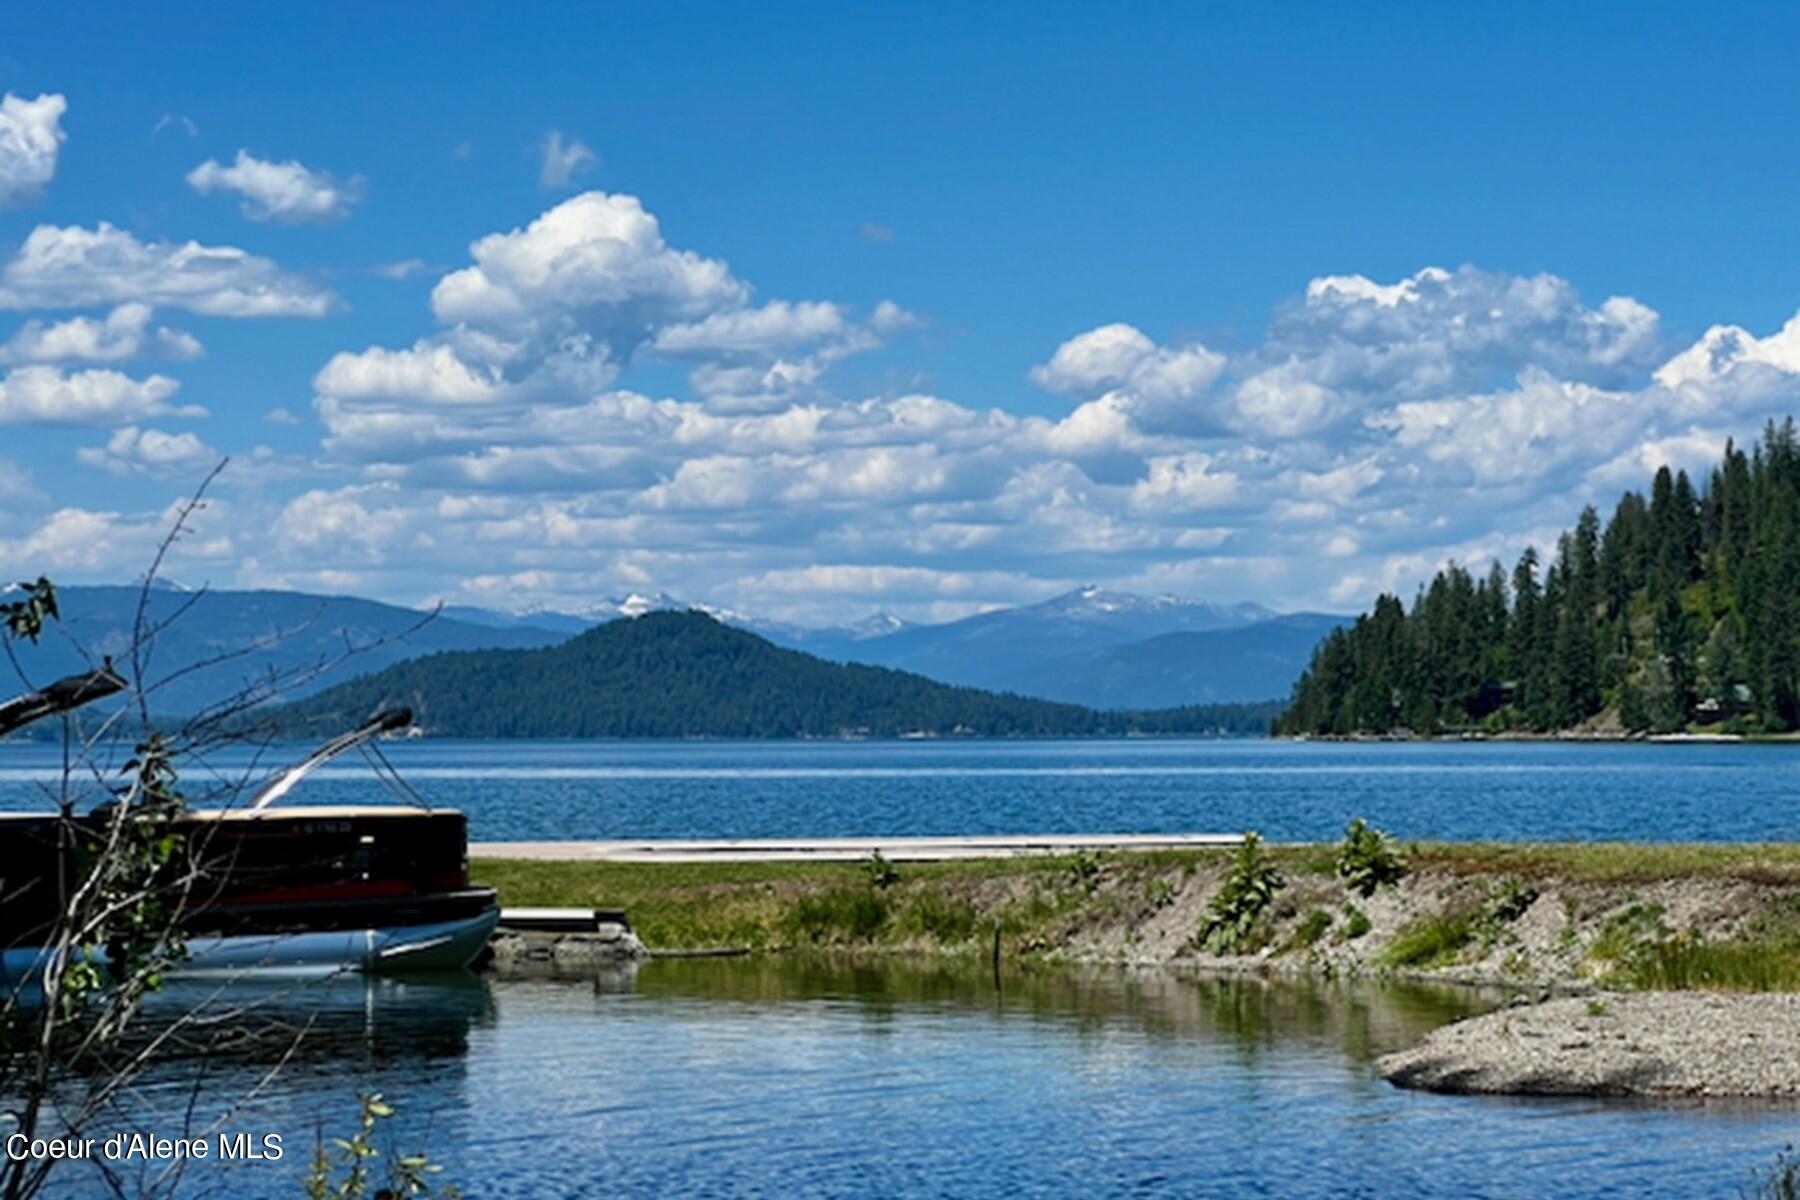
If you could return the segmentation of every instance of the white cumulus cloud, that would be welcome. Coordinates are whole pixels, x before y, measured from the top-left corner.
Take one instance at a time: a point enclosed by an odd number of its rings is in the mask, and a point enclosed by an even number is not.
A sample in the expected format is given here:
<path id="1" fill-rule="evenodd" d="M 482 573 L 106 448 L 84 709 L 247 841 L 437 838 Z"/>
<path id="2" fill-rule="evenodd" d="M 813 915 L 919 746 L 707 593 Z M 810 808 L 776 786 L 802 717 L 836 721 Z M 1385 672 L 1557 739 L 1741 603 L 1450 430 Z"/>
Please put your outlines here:
<path id="1" fill-rule="evenodd" d="M 204 353 L 199 341 L 187 333 L 164 326 L 151 327 L 153 311 L 148 305 L 134 302 L 120 305 L 102 319 L 80 317 L 49 324 L 36 320 L 26 321 L 0 348 L 0 363 L 47 362 L 123 362 L 143 355 L 182 361 L 197 359 Z"/>
<path id="2" fill-rule="evenodd" d="M 308 169 L 295 159 L 282 162 L 259 159 L 240 149 L 230 167 L 210 158 L 189 172 L 185 179 L 194 190 L 205 196 L 217 191 L 234 191 L 243 197 L 241 208 L 245 217 L 253 221 L 272 221 L 283 224 L 328 223 L 347 218 L 352 207 L 361 200 L 366 183 L 358 176 L 340 184 L 329 172 Z"/>
<path id="3" fill-rule="evenodd" d="M 657 219 L 646 211 L 635 196 L 588 192 L 557 205 L 523 228 L 484 237 L 470 246 L 474 264 L 443 277 L 432 291 L 432 306 L 440 321 L 467 324 L 502 335 L 548 334 L 581 327 L 622 347 L 636 344 L 661 324 L 697 318 L 746 302 L 750 289 L 732 276 L 725 262 L 672 248 L 664 241 Z"/>
<path id="4" fill-rule="evenodd" d="M 339 353 L 315 376 L 314 387 L 319 394 L 342 400 L 383 399 L 454 405 L 489 403 L 500 397 L 502 389 L 493 372 L 480 370 L 460 360 L 451 346 L 421 342 L 409 349 L 391 350 L 373 346 L 360 353 Z"/>
<path id="5" fill-rule="evenodd" d="M 39 225 L 0 270 L 0 309 L 19 310 L 76 308 L 134 302 L 222 317 L 319 317 L 331 310 L 333 295 L 279 268 L 274 262 L 231 246 L 210 247 L 194 242 L 142 242 L 128 232 L 102 221 L 95 229 Z"/>
<path id="6" fill-rule="evenodd" d="M 652 345 L 660 352 L 670 355 L 684 355 L 725 353 L 756 354 L 776 353 L 843 335 L 848 325 L 843 308 L 833 303 L 774 301 L 760 307 L 714 313 L 696 322 L 677 323 L 659 330 Z"/>
<path id="7" fill-rule="evenodd" d="M 169 479 L 198 477 L 222 457 L 191 433 L 170 434 L 159 430 L 126 426 L 114 432 L 103 447 L 83 447 L 77 451 L 77 461 L 119 476 L 139 475 Z"/>
<path id="8" fill-rule="evenodd" d="M 14 368 L 0 378 L 0 425 L 109 426 L 160 416 L 205 416 L 205 410 L 194 406 L 173 409 L 167 402 L 180 387 L 175 380 L 155 374 L 139 381 L 113 370 L 87 370 L 68 372 L 56 367 L 37 365 Z"/>
<path id="9" fill-rule="evenodd" d="M 0 100 L 0 209 L 36 200 L 54 176 L 61 144 L 67 136 L 59 124 L 68 106 L 62 94 L 41 94 L 34 100 L 27 100 L 8 92 Z"/>
<path id="10" fill-rule="evenodd" d="M 1227 359 L 1199 344 L 1160 347 L 1134 326 L 1118 323 L 1098 327 L 1063 342 L 1047 362 L 1032 369 L 1031 381 L 1047 390 L 1083 399 L 1114 391 L 1127 403 L 1139 424 L 1148 429 L 1210 426 L 1214 420 L 1202 397 L 1223 372 Z"/>

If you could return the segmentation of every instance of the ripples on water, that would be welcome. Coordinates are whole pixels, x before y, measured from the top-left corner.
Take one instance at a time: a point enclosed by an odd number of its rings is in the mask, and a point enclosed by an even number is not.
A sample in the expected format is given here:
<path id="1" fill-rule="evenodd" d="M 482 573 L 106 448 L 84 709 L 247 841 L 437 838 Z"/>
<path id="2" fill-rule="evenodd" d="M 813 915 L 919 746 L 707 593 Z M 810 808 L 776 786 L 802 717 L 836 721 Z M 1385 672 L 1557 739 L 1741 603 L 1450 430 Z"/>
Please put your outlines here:
<path id="1" fill-rule="evenodd" d="M 1334 839 L 1351 816 L 1361 816 L 1402 837 L 1426 839 L 1756 841 L 1800 837 L 1800 747 L 1510 744 L 1304 744 L 1251 740 L 696 743 L 444 742 L 391 743 L 387 752 L 408 780 L 430 800 L 467 811 L 475 840 L 1259 831 L 1276 840 Z M 0 808 L 45 811 L 59 753 L 51 747 L 0 744 Z M 353 765 L 328 768 L 295 795 L 305 803 L 360 803 L 387 798 L 369 770 Z M 218 779 L 260 774 L 300 752 L 277 747 L 255 768 L 242 752 L 213 759 L 210 772 L 190 767 L 186 785 L 198 795 Z"/>
<path id="2" fill-rule="evenodd" d="M 1787 1109 L 1447 1098 L 1396 1091 L 1372 1076 L 1372 1058 L 1488 1001 L 1465 991 L 1208 980 L 1121 971 L 1009 973 L 999 990 L 983 971 L 790 960 L 662 962 L 590 982 L 342 981 L 323 992 L 267 993 L 259 1010 L 276 1015 L 323 1011 L 302 1051 L 233 1120 L 234 1127 L 285 1132 L 291 1159 L 279 1165 L 196 1166 L 175 1194 L 264 1200 L 296 1195 L 301 1158 L 323 1121 L 336 1132 L 353 1122 L 358 1090 L 379 1090 L 400 1105 L 398 1148 L 427 1147 L 472 1197 L 775 1196 L 1684 1197 L 1728 1195 L 1793 1134 L 1800 1117 Z M 239 1095 L 260 1078 L 277 1050 L 272 1041 L 257 1054 L 207 1061 L 209 1096 Z M 185 1102 L 193 1062 L 144 1089 L 139 1103 L 166 1108 Z"/>

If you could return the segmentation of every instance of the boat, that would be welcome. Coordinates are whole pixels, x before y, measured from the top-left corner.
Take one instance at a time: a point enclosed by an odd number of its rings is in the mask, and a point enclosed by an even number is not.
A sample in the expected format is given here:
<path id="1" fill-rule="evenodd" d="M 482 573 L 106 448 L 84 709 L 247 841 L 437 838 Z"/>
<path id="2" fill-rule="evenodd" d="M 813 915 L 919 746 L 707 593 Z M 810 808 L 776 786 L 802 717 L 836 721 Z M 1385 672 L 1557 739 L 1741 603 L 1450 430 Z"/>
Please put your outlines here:
<path id="1" fill-rule="evenodd" d="M 341 754 L 364 748 L 386 767 L 373 743 L 412 724 L 408 710 L 385 711 L 273 777 L 244 804 L 179 813 L 171 825 L 191 870 L 191 886 L 183 887 L 177 916 L 187 952 L 170 969 L 171 976 L 233 975 L 244 972 L 316 975 L 349 972 L 380 974 L 464 968 L 485 949 L 500 915 L 495 891 L 469 884 L 466 817 L 460 812 L 417 804 L 342 807 L 279 806 L 309 774 Z M 90 814 L 0 816 L 0 981 L 27 979 L 49 966 L 45 942 L 83 861 L 115 815 L 104 805 Z M 18 713 L 48 715 L 120 690 L 96 674 L 60 682 L 0 709 L 0 733 Z"/>

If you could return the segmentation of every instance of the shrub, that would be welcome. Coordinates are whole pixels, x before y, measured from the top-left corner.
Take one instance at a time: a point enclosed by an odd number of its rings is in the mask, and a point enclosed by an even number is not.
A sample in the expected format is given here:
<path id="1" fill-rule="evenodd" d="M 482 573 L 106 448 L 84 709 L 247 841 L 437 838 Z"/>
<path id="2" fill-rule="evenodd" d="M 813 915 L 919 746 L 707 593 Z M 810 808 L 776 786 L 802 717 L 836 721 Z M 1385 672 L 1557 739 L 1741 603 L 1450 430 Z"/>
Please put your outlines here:
<path id="1" fill-rule="evenodd" d="M 1509 880 L 1487 910 L 1486 916 L 1489 922 L 1495 926 L 1510 924 L 1523 917 L 1539 897 L 1539 891 L 1517 879 Z"/>
<path id="2" fill-rule="evenodd" d="M 1750 1200 L 1800 1200 L 1800 1158 L 1796 1158 L 1792 1146 L 1787 1146 L 1778 1154 L 1775 1162 L 1766 1175 L 1761 1172 L 1752 1172 L 1752 1191 L 1740 1191 L 1739 1195 Z"/>
<path id="3" fill-rule="evenodd" d="M 1234 855 L 1232 865 L 1220 890 L 1209 903 L 1209 916 L 1200 929 L 1197 940 L 1203 949 L 1216 954 L 1238 953 L 1247 948 L 1257 919 L 1287 882 L 1274 865 L 1257 834 L 1248 832 Z"/>
<path id="4" fill-rule="evenodd" d="M 1623 963 L 1644 946 L 1667 938 L 1670 932 L 1663 919 L 1665 909 L 1660 905 L 1633 904 L 1624 911 L 1608 917 L 1588 949 L 1587 956 L 1590 961 L 1603 964 Z"/>
<path id="5" fill-rule="evenodd" d="M 1101 866 L 1099 854 L 1092 851 L 1079 851 L 1070 858 L 1069 870 L 1072 881 L 1090 895 L 1095 891 L 1098 885 Z"/>
<path id="6" fill-rule="evenodd" d="M 377 1123 L 393 1116 L 393 1109 L 378 1092 L 360 1097 L 361 1117 L 359 1130 L 349 1138 L 333 1138 L 331 1151 L 320 1144 L 301 1185 L 306 1200 L 362 1200 L 375 1188 L 374 1196 L 436 1197 L 442 1200 L 461 1200 L 462 1193 L 452 1185 L 433 1185 L 431 1180 L 443 1170 L 424 1155 L 387 1155 L 385 1171 L 378 1161 L 385 1156 L 374 1144 Z"/>
<path id="7" fill-rule="evenodd" d="M 946 897 L 937 891 L 926 891 L 914 898 L 898 915 L 897 921 L 901 929 L 908 933 L 928 936 L 942 943 L 964 943 L 974 937 L 978 921 L 978 911 L 970 901 Z"/>
<path id="8" fill-rule="evenodd" d="M 1293 936 L 1293 944 L 1299 947 L 1311 947 L 1321 940 L 1331 927 L 1334 919 L 1332 914 L 1325 909 L 1315 908 L 1307 913 L 1297 928 Z"/>
<path id="9" fill-rule="evenodd" d="M 787 923 L 790 932 L 814 943 L 842 939 L 867 941 L 873 939 L 887 921 L 889 914 L 888 904 L 882 893 L 864 888 L 842 887 L 801 897 L 790 912 Z"/>
<path id="10" fill-rule="evenodd" d="M 885 889 L 900 880 L 900 874 L 890 861 L 886 859 L 879 849 L 874 849 L 867 858 L 861 861 L 860 865 L 870 885 L 877 889 Z"/>
<path id="11" fill-rule="evenodd" d="M 1392 967 L 1427 967 L 1446 964 L 1452 961 L 1474 936 L 1474 923 L 1467 913 L 1447 914 L 1417 920 L 1400 932 L 1382 953 L 1382 962 Z"/>
<path id="12" fill-rule="evenodd" d="M 1366 913 L 1352 904 L 1345 904 L 1343 911 L 1347 922 L 1339 934 L 1340 940 L 1355 940 L 1369 933 L 1372 927 L 1372 923 Z"/>
<path id="13" fill-rule="evenodd" d="M 1408 867 L 1391 839 L 1359 818 L 1350 821 L 1336 858 L 1336 872 L 1351 891 L 1365 898 L 1371 897 L 1380 886 L 1395 886 L 1408 873 Z"/>

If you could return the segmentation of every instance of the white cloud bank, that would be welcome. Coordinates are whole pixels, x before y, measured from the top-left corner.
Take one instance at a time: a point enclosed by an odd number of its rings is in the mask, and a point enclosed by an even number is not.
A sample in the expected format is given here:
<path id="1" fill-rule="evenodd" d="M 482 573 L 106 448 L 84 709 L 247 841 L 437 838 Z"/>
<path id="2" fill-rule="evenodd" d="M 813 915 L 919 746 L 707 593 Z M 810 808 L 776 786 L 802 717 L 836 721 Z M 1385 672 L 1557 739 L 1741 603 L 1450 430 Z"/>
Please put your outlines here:
<path id="1" fill-rule="evenodd" d="M 648 589 L 791 620 L 853 618 L 881 606 L 927 620 L 1038 598 L 1084 582 L 1299 607 L 1356 607 L 1382 586 L 1407 590 L 1446 557 L 1509 556 L 1667 462 L 1702 467 L 1729 435 L 1744 438 L 1800 402 L 1800 320 L 1765 336 L 1722 325 L 1688 346 L 1672 340 L 1653 309 L 1627 296 L 1587 302 L 1561 278 L 1428 268 L 1398 280 L 1321 275 L 1275 311 L 1263 336 L 1238 349 L 1115 322 L 1073 331 L 1018 371 L 1063 407 L 1035 416 L 944 395 L 891 367 L 855 384 L 851 361 L 885 351 L 923 322 L 897 304 L 761 297 L 724 259 L 671 243 L 637 197 L 593 191 L 565 199 L 520 226 L 475 239 L 466 262 L 438 279 L 411 344 L 348 347 L 318 367 L 312 403 L 325 435 L 315 459 L 279 463 L 285 484 L 240 508 L 241 584 L 349 588 L 409 601 L 427 596 L 580 607 L 596 594 Z M 149 306 L 233 314 L 323 312 L 330 296 L 242 251 L 143 243 L 105 225 L 94 231 L 41 228 L 0 272 L 0 306 L 120 305 L 108 316 L 29 324 L 10 340 L 0 420 L 104 426 L 116 431 L 82 461 L 118 475 L 169 476 L 213 453 L 196 435 L 158 432 L 145 423 L 169 415 L 173 381 L 74 368 L 158 352 Z"/>
<path id="2" fill-rule="evenodd" d="M 469 264 L 442 277 L 430 297 L 438 329 L 410 346 L 338 353 L 313 380 L 328 458 L 362 480 L 316 487 L 284 509 L 254 568 L 259 579 L 301 583 L 354 562 L 359 585 L 392 594 L 460 595 L 488 603 L 499 588 L 526 602 L 579 605 L 593 591 L 654 588 L 747 611 L 804 619 L 848 618 L 882 606 L 927 619 L 1036 598 L 1087 580 L 1300 607 L 1360 604 L 1376 586 L 1404 586 L 1448 556 L 1514 555 L 1528 535 L 1564 525 L 1587 500 L 1607 504 L 1625 476 L 1749 432 L 1800 396 L 1799 323 L 1769 338 L 1716 329 L 1689 351 L 1668 343 L 1655 311 L 1628 296 L 1589 305 L 1561 278 L 1430 268 L 1393 282 L 1323 275 L 1276 312 L 1262 341 L 1232 352 L 1115 323 L 1073 334 L 1026 375 L 1070 404 L 1061 417 L 1028 416 L 913 390 L 843 395 L 838 367 L 919 325 L 918 318 L 888 302 L 863 315 L 834 300 L 759 300 L 723 260 L 672 245 L 636 197 L 590 192 L 559 203 L 526 225 L 474 241 Z M 625 386 L 645 362 L 687 364 L 687 396 L 655 396 Z"/>

